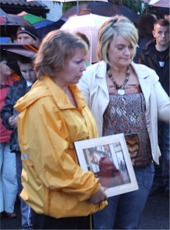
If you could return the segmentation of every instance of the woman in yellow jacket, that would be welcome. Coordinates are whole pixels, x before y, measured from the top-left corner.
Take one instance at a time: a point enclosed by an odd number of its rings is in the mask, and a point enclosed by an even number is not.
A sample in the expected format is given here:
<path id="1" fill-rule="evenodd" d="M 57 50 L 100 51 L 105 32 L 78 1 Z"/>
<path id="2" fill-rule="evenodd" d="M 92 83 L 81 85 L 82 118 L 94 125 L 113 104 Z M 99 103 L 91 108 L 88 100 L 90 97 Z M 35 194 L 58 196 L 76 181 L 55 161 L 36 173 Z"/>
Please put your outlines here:
<path id="1" fill-rule="evenodd" d="M 27 94 L 18 101 L 15 107 L 20 113 L 18 121 L 18 128 L 19 142 L 22 154 L 23 171 L 22 176 L 23 190 L 20 196 L 32 207 L 32 219 L 33 229 L 90 229 L 90 214 L 102 209 L 106 206 L 106 196 L 102 189 L 98 179 L 95 178 L 93 172 L 85 172 L 79 167 L 74 147 L 75 141 L 97 137 L 97 128 L 93 117 L 80 91 L 76 85 L 81 77 L 82 73 L 85 69 L 84 62 L 87 50 L 86 44 L 79 38 L 66 32 L 58 30 L 50 32 L 43 40 L 36 57 L 34 64 L 38 79 Z"/>

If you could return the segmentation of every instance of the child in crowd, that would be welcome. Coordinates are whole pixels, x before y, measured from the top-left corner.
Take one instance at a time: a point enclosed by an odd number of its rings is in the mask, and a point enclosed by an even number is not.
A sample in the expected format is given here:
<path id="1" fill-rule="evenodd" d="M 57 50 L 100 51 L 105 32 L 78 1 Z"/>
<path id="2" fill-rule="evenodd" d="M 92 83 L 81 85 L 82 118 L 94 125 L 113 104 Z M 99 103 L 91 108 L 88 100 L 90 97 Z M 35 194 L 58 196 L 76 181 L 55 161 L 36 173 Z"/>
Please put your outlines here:
<path id="1" fill-rule="evenodd" d="M 36 75 L 33 69 L 33 64 L 32 59 L 25 57 L 21 57 L 21 55 L 18 59 L 18 65 L 20 69 L 20 71 L 22 75 L 21 79 L 17 82 L 12 85 L 6 97 L 5 104 L 2 110 L 1 115 L 3 122 L 4 126 L 8 129 L 13 129 L 10 141 L 10 147 L 11 151 L 16 153 L 17 176 L 18 178 L 18 191 L 19 195 L 22 189 L 21 178 L 22 165 L 21 158 L 21 154 L 18 142 L 17 127 L 18 112 L 13 108 L 18 99 L 27 93 L 30 88 L 35 81 L 36 79 Z M 21 204 L 22 228 L 26 229 L 31 227 L 30 214 L 30 208 L 21 198 Z"/>

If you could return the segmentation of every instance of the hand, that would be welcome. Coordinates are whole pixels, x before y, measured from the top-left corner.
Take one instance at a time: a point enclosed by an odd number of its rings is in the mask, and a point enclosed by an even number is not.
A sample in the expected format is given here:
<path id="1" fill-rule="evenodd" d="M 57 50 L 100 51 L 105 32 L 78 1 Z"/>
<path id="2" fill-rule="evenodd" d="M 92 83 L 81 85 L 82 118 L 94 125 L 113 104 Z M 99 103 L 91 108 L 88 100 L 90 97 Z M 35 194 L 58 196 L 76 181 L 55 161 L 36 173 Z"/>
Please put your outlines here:
<path id="1" fill-rule="evenodd" d="M 105 193 L 101 187 L 97 192 L 90 197 L 89 202 L 93 203 L 94 204 L 98 204 L 107 199 L 107 197 Z"/>
<path id="2" fill-rule="evenodd" d="M 14 115 L 9 118 L 9 123 L 12 128 L 17 128 L 18 116 L 19 115 Z"/>

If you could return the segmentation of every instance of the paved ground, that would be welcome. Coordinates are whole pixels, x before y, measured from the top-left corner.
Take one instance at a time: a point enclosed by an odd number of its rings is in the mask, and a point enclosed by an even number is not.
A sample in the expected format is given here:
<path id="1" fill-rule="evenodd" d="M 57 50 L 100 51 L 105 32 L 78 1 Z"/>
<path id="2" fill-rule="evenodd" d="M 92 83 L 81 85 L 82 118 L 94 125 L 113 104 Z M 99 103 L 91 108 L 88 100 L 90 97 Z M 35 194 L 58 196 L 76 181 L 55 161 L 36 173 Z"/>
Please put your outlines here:
<path id="1" fill-rule="evenodd" d="M 154 196 L 150 196 L 147 203 L 143 216 L 142 221 L 140 228 L 141 229 L 154 229 L 169 230 L 170 228 L 169 216 L 170 212 L 169 207 L 169 198 L 164 196 L 163 194 L 161 194 Z M 20 216 L 19 205 L 17 202 L 16 206 L 17 218 L 12 220 L 6 220 L 8 219 L 1 218 L 0 225 L 0 229 L 20 229 Z"/>

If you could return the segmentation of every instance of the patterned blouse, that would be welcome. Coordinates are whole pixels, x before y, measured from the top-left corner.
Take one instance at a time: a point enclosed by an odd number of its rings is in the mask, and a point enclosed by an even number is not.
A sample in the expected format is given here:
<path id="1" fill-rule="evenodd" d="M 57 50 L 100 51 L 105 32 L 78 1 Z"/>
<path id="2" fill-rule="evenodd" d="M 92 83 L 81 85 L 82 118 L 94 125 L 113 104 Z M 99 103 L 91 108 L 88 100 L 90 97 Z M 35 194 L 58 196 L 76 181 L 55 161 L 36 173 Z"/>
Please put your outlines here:
<path id="1" fill-rule="evenodd" d="M 128 88 L 129 94 L 125 93 L 124 95 L 120 95 L 110 92 L 109 93 L 110 101 L 108 107 L 107 107 L 103 117 L 103 136 L 111 135 L 113 134 L 124 133 L 128 147 L 134 167 L 143 167 L 151 163 L 152 160 L 150 142 L 146 124 L 145 113 L 145 100 L 139 85 L 129 85 L 125 87 Z"/>

